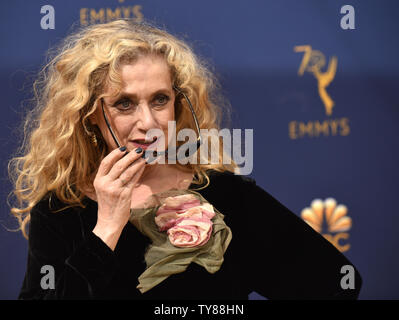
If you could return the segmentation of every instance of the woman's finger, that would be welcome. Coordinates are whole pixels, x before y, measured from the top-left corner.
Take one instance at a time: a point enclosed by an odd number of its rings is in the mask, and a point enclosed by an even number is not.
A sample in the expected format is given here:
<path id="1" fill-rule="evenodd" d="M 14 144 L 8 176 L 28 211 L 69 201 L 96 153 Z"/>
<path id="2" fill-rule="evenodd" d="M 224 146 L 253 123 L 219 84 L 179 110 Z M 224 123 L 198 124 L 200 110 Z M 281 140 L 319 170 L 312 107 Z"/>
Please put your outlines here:
<path id="1" fill-rule="evenodd" d="M 128 176 L 126 179 L 125 177 L 121 178 L 125 181 L 128 180 L 126 184 L 123 186 L 129 189 L 133 189 L 133 188 L 138 180 L 139 180 L 144 171 L 146 165 L 145 160 L 141 161 L 142 160 L 139 160 L 137 166 L 135 164 L 135 169 L 134 174 L 128 173 L 126 174 L 131 177 L 130 178 L 129 180 Z"/>
<path id="2" fill-rule="evenodd" d="M 121 147 L 123 148 L 119 148 L 115 149 L 106 156 L 101 162 L 98 171 L 97 175 L 103 176 L 107 175 L 113 167 L 115 163 L 119 160 L 125 155 L 126 155 L 126 147 Z"/>
<path id="3" fill-rule="evenodd" d="M 141 168 L 145 167 L 145 160 L 141 158 L 140 158 L 136 161 L 125 170 L 117 179 L 120 182 L 121 186 L 124 186 L 134 178 L 137 174 L 140 169 L 141 171 Z"/>
<path id="4" fill-rule="evenodd" d="M 126 156 L 115 163 L 110 171 L 109 170 L 108 177 L 112 180 L 116 180 L 125 170 L 139 159 L 140 159 L 142 152 L 142 148 L 138 148 L 128 153 Z"/>

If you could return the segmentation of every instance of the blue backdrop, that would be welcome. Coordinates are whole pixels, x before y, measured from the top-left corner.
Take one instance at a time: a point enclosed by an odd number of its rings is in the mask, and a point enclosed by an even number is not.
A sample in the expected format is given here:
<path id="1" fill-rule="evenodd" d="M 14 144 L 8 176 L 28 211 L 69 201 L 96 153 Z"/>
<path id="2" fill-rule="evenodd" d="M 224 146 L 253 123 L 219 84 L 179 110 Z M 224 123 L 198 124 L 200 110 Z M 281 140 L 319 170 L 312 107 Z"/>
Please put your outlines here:
<path id="1" fill-rule="evenodd" d="M 395 1 L 321 1 L 317 0 L 211 1 L 148 0 L 24 1 L 1 1 L 0 18 L 1 45 L 0 56 L 0 77 L 1 99 L 0 136 L 1 156 L 0 299 L 15 299 L 21 286 L 26 266 L 27 242 L 20 233 L 11 233 L 5 229 L 17 226 L 6 203 L 6 198 L 11 189 L 7 176 L 7 162 L 15 150 L 22 111 L 31 107 L 32 85 L 35 73 L 43 63 L 46 50 L 56 44 L 76 26 L 108 21 L 118 16 L 150 20 L 164 26 L 171 32 L 185 38 L 197 53 L 213 65 L 233 109 L 233 127 L 254 129 L 254 168 L 251 176 L 266 190 L 299 216 L 310 222 L 357 266 L 364 280 L 360 299 L 399 299 L 398 214 L 398 128 L 399 55 L 398 20 L 399 3 Z M 347 4 L 354 6 L 355 29 L 341 29 L 341 7 Z M 46 12 L 41 13 L 41 7 L 51 5 L 55 11 L 55 29 L 43 29 L 40 23 Z M 332 197 L 340 207 L 329 221 L 328 207 L 318 212 L 316 198 L 323 201 Z M 260 299 L 254 292 L 249 298 Z"/>

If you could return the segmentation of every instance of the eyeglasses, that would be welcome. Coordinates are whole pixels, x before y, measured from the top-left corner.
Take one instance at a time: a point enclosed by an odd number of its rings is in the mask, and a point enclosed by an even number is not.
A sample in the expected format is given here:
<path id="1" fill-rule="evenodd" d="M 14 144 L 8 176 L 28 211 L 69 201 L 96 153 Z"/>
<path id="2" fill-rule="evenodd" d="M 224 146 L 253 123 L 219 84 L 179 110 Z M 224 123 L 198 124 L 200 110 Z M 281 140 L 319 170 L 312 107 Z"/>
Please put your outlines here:
<path id="1" fill-rule="evenodd" d="M 175 149 L 173 154 L 177 156 L 177 160 L 180 160 L 184 158 L 188 158 L 190 155 L 191 146 L 195 145 L 195 152 L 199 149 L 202 143 L 201 137 L 200 130 L 197 117 L 192 106 L 191 102 L 185 93 L 178 88 L 174 84 L 172 87 L 179 93 L 181 93 L 187 102 L 195 123 L 195 125 L 198 137 L 196 143 L 187 145 L 187 149 L 184 154 Z M 163 151 L 159 152 L 151 150 L 148 153 L 147 151 L 143 153 L 142 157 L 147 159 L 147 164 L 153 161 L 159 156 L 164 155 L 168 156 L 171 151 L 170 149 Z M 118 147 L 119 149 L 121 146 L 111 126 L 105 111 L 103 98 L 101 98 L 101 103 L 102 111 L 104 119 L 113 139 Z"/>

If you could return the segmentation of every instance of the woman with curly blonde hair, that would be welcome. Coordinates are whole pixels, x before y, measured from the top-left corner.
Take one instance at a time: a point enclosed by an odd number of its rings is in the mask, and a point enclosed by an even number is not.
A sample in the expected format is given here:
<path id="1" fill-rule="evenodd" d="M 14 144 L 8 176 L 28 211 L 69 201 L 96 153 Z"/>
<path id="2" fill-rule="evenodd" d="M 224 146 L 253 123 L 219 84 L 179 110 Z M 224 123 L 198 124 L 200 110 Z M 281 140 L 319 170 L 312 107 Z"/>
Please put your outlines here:
<path id="1" fill-rule="evenodd" d="M 253 289 L 270 298 L 356 298 L 360 288 L 360 276 L 356 272 L 357 288 L 349 292 L 340 287 L 340 272 L 332 267 L 349 264 L 348 260 L 327 241 L 250 179 L 239 176 L 236 163 L 230 158 L 226 161 L 222 138 L 219 136 L 218 162 L 202 162 L 200 152 L 190 152 L 191 161 L 149 161 L 148 151 L 164 149 L 164 155 L 173 150 L 169 123 L 174 122 L 176 131 L 184 129 L 220 129 L 222 106 L 228 106 L 219 93 L 217 79 L 186 43 L 166 31 L 147 23 L 137 23 L 124 19 L 86 27 L 67 37 L 54 56 L 42 70 L 34 86 L 38 105 L 26 120 L 23 153 L 10 161 L 10 172 L 15 184 L 14 193 L 19 202 L 11 209 L 25 237 L 30 238 L 27 270 L 19 299 L 81 299 L 220 298 L 246 298 Z M 309 279 L 302 274 L 310 269 L 317 270 Z M 209 159 L 211 152 L 206 150 L 204 158 Z M 161 135 L 148 135 L 153 130 Z M 184 145 L 177 142 L 177 150 Z M 44 278 L 42 270 L 49 270 Z"/>

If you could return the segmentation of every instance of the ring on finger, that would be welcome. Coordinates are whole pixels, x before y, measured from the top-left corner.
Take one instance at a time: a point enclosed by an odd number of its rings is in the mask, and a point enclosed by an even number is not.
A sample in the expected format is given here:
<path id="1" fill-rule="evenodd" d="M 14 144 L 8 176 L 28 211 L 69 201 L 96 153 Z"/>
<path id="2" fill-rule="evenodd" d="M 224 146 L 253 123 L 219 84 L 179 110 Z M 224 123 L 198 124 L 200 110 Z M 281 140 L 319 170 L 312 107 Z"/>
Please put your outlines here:
<path id="1" fill-rule="evenodd" d="M 122 183 L 122 185 L 126 185 L 127 182 L 122 178 L 120 178 L 120 179 Z"/>

